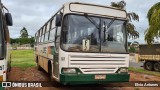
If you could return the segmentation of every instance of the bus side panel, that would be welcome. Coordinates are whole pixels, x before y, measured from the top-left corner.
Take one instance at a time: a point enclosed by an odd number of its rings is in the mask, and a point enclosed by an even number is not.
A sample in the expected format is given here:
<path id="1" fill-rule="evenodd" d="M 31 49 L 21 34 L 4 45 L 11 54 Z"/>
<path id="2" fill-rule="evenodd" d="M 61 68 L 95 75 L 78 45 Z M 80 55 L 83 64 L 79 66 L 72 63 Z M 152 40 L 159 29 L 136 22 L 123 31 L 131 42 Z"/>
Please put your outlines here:
<path id="1" fill-rule="evenodd" d="M 43 68 L 47 73 L 48 71 L 48 61 L 50 61 L 46 58 L 43 59 L 43 64 L 44 64 Z"/>
<path id="2" fill-rule="evenodd" d="M 38 57 L 38 63 L 43 69 L 43 57 L 39 56 Z"/>

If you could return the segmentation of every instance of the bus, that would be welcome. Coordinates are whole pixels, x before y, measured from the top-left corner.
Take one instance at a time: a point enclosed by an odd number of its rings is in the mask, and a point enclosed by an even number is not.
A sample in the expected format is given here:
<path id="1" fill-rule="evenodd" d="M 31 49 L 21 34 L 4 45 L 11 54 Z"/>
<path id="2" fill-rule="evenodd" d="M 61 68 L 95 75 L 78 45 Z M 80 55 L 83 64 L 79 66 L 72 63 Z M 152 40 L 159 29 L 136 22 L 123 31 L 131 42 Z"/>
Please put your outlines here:
<path id="1" fill-rule="evenodd" d="M 12 19 L 11 15 L 8 10 L 1 2 L 1 0 L 0 1 L 0 82 L 5 81 L 6 81 L 7 77 L 7 72 L 9 72 L 11 68 L 10 52 L 10 39 L 8 26 L 12 26 Z"/>
<path id="2" fill-rule="evenodd" d="M 35 34 L 35 61 L 39 70 L 44 69 L 49 75 L 51 80 L 55 80 L 63 84 L 94 84 L 98 83 L 117 82 L 129 82 L 130 74 L 128 73 L 129 61 L 129 56 L 127 42 L 127 33 L 126 29 L 127 15 L 125 10 L 121 10 L 116 8 L 99 5 L 89 4 L 88 3 L 70 2 L 71 3 L 66 3 L 46 22 Z"/>

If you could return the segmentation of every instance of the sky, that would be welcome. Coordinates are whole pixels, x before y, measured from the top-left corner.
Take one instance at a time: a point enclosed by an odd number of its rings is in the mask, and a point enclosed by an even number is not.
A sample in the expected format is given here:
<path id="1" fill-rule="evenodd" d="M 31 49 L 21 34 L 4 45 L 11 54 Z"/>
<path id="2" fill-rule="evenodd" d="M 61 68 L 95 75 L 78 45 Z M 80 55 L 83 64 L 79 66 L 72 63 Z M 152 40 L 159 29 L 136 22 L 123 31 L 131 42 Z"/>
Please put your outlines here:
<path id="1" fill-rule="evenodd" d="M 29 35 L 34 36 L 35 32 L 56 12 L 61 8 L 64 3 L 69 2 L 80 2 L 97 4 L 109 6 L 111 2 L 117 2 L 121 0 L 2 0 L 2 2 L 9 10 L 12 15 L 13 21 L 13 26 L 9 26 L 11 39 L 12 38 L 18 38 L 20 35 L 20 30 L 25 26 L 28 31 Z M 123 0 L 127 2 L 126 8 L 127 12 L 134 12 L 138 14 L 139 16 L 139 22 L 137 22 L 133 21 L 132 23 L 136 26 L 136 30 L 138 31 L 140 35 L 139 39 L 134 39 L 136 40 L 129 39 L 129 41 L 134 42 L 132 41 L 137 41 L 140 43 L 145 43 L 144 38 L 144 32 L 148 27 L 147 13 L 151 6 L 160 1 L 158 0 Z"/>

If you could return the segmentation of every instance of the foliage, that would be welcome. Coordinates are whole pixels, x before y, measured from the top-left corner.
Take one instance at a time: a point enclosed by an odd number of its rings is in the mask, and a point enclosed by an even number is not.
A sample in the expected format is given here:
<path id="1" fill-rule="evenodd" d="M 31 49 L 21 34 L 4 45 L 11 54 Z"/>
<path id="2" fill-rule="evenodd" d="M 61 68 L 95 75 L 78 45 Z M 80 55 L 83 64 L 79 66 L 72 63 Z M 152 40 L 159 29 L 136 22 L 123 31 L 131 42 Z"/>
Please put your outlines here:
<path id="1" fill-rule="evenodd" d="M 135 53 L 136 49 L 134 47 L 130 47 L 129 52 Z"/>
<path id="2" fill-rule="evenodd" d="M 28 38 L 28 32 L 24 26 L 23 28 L 20 32 L 20 33 L 21 36 L 19 37 L 24 38 Z"/>
<path id="3" fill-rule="evenodd" d="M 32 38 L 20 38 L 12 39 L 11 37 L 11 44 L 15 44 L 16 43 L 21 45 L 24 44 L 31 44 L 32 48 L 34 44 L 34 37 L 30 37 Z"/>
<path id="4" fill-rule="evenodd" d="M 34 45 L 34 37 L 31 36 L 31 38 L 28 38 L 29 34 L 28 36 L 28 32 L 24 26 L 23 28 L 20 32 L 21 35 L 20 38 L 11 39 L 13 38 L 9 39 L 11 40 L 11 44 L 17 44 L 21 45 L 26 44 L 30 44 L 32 48 Z"/>
<path id="5" fill-rule="evenodd" d="M 133 42 L 128 42 L 128 46 L 131 46 L 129 45 Z"/>
<path id="6" fill-rule="evenodd" d="M 127 25 L 126 29 L 127 27 L 127 31 L 129 38 L 133 38 L 134 39 L 139 38 L 139 35 L 138 30 L 137 32 L 135 27 L 132 23 L 131 24 L 132 20 L 137 21 L 139 21 L 139 16 L 134 12 L 127 12 L 127 17 L 129 21 L 129 23 L 128 21 L 126 27 Z M 111 2 L 111 6 L 114 7 L 125 10 L 126 4 L 126 2 L 122 0 L 123 1 L 115 2 Z"/>
<path id="7" fill-rule="evenodd" d="M 121 9 L 125 9 L 126 3 L 125 1 L 121 1 L 117 2 L 111 2 L 111 6 L 114 7 Z"/>
<path id="8" fill-rule="evenodd" d="M 148 44 L 152 44 L 154 41 L 155 36 L 156 38 L 160 37 L 160 2 L 159 2 L 155 4 L 149 9 L 149 10 L 147 14 L 148 21 L 149 23 L 149 27 L 145 32 L 145 42 L 146 40 Z"/>

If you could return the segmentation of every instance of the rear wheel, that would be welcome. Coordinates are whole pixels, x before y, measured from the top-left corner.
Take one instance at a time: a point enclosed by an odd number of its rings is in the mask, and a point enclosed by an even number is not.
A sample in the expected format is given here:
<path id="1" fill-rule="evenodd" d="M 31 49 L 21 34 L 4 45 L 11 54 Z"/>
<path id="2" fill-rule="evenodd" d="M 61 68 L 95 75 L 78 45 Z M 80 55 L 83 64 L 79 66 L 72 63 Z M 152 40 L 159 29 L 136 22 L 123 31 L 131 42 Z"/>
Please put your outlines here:
<path id="1" fill-rule="evenodd" d="M 149 71 L 153 70 L 153 63 L 151 61 L 146 61 L 144 64 L 144 68 L 147 70 L 151 70 Z"/>
<path id="2" fill-rule="evenodd" d="M 154 70 L 159 72 L 160 70 L 160 64 L 157 62 L 155 62 L 153 66 Z"/>

